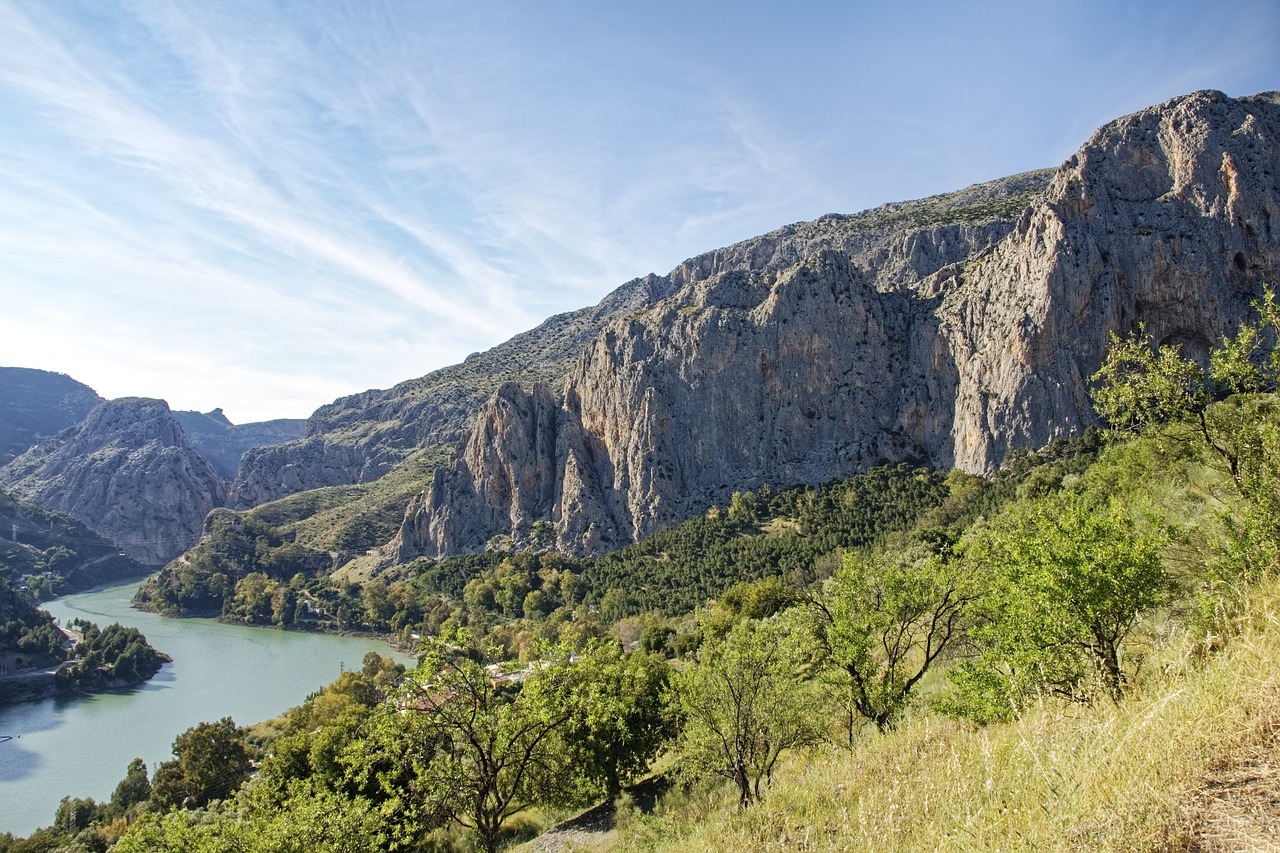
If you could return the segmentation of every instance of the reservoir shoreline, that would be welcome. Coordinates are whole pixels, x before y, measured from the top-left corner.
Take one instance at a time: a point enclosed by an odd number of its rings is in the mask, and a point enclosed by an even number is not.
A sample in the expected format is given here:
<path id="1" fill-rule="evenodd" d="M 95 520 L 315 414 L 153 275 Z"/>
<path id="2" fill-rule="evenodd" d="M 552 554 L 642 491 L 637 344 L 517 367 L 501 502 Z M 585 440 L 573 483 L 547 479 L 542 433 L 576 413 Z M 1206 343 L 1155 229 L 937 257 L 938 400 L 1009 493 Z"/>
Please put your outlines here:
<path id="1" fill-rule="evenodd" d="M 239 725 L 249 725 L 278 715 L 336 679 L 344 669 L 358 669 L 369 650 L 412 666 L 415 660 L 379 639 L 223 623 L 210 619 L 165 617 L 130 606 L 141 577 L 54 599 L 43 605 L 62 625 L 81 617 L 105 626 L 115 622 L 140 630 L 154 647 L 174 658 L 154 678 L 133 688 L 0 706 L 0 831 L 24 836 L 52 822 L 60 799 L 66 796 L 107 800 L 133 758 L 142 758 L 151 774 L 160 762 L 170 759 L 173 739 L 191 726 L 229 716 Z"/>

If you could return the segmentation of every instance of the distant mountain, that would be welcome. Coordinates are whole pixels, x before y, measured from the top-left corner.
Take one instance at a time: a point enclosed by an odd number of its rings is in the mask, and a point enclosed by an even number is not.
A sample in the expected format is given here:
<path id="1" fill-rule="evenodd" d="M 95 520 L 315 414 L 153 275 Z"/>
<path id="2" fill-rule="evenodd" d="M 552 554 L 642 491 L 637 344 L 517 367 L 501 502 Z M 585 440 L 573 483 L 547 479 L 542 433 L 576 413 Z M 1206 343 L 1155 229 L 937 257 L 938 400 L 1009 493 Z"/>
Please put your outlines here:
<path id="1" fill-rule="evenodd" d="M 302 438 L 306 432 L 307 421 L 303 419 L 281 419 L 238 425 L 230 423 L 220 407 L 206 413 L 179 410 L 173 412 L 193 447 L 209 461 L 223 478 L 230 482 L 236 478 L 241 458 L 247 450 L 265 445 L 274 445 Z"/>
<path id="2" fill-rule="evenodd" d="M 469 356 L 464 362 L 400 384 L 388 390 L 372 390 L 340 399 L 316 410 L 307 423 L 305 439 L 247 451 L 231 491 L 230 506 L 244 509 L 308 490 L 377 480 L 417 450 L 428 448 L 452 449 L 466 434 L 480 405 L 505 381 L 557 383 L 566 376 L 574 360 L 607 323 L 644 307 L 670 293 L 670 281 L 649 275 L 622 285 L 596 306 L 551 317 L 541 325 L 487 351 Z"/>
<path id="3" fill-rule="evenodd" d="M 228 484 L 235 477 L 241 455 L 251 448 L 303 437 L 306 421 L 285 419 L 240 425 L 232 424 L 218 408 L 209 413 L 171 412 L 163 401 L 128 398 L 107 403 L 88 387 L 65 375 L 27 368 L 0 368 L 0 483 L 19 496 L 52 511 L 62 511 L 92 529 L 81 528 L 84 536 L 99 534 L 121 544 L 94 540 L 116 554 L 122 545 L 129 556 L 119 570 L 136 575 L 144 569 L 132 557 L 149 565 L 161 564 L 195 542 L 206 511 L 225 502 Z M 8 563 L 28 569 L 47 564 L 45 557 L 18 549 Z M 0 535 L 13 533 L 9 527 L 2 527 Z"/>
<path id="4" fill-rule="evenodd" d="M 147 565 L 161 565 L 196 542 L 208 511 L 225 503 L 227 484 L 188 440 L 179 422 L 162 399 L 123 398 L 98 404 L 82 422 L 26 451 L 0 470 L 0 482 L 16 496 L 71 516 L 119 544 L 129 556 Z"/>
<path id="5" fill-rule="evenodd" d="M 34 369 L 15 367 L 0 367 L 0 466 L 7 463 L 43 438 L 50 437 L 79 422 L 102 400 L 93 389 L 63 374 Z"/>
<path id="6" fill-rule="evenodd" d="M 659 298 L 605 322 L 560 384 L 501 387 L 480 410 L 455 459 L 410 506 L 390 560 L 478 551 L 496 537 L 525 548 L 549 527 L 559 551 L 595 555 L 629 543 L 726 500 L 734 490 L 842 478 L 883 461 L 915 460 L 938 467 L 988 473 L 1015 447 L 1039 447 L 1093 423 L 1088 384 L 1113 333 L 1129 333 L 1142 324 L 1154 339 L 1200 355 L 1250 313 L 1250 303 L 1280 270 L 1280 92 L 1234 99 L 1217 92 L 1196 92 L 1101 127 L 1060 169 L 998 181 L 953 194 L 795 225 L 688 261 L 649 288 Z"/>

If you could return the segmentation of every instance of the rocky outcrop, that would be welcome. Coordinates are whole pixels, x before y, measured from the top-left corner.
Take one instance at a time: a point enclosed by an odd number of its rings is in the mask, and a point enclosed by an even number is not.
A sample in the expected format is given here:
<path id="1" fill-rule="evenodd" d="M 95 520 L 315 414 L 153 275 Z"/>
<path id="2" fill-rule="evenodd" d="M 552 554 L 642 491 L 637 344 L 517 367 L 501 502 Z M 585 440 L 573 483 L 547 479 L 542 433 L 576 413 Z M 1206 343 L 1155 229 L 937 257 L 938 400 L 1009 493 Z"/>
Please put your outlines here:
<path id="1" fill-rule="evenodd" d="M 99 404 L 81 423 L 35 446 L 0 470 L 0 482 L 18 497 L 69 515 L 120 545 L 127 555 L 149 566 L 162 564 L 197 542 L 206 513 L 225 502 L 226 485 L 207 460 L 192 447 L 164 400 L 124 398 Z"/>
<path id="2" fill-rule="evenodd" d="M 650 275 L 624 284 L 594 307 L 558 315 L 486 352 L 473 354 L 462 363 L 398 385 L 388 390 L 373 390 L 343 398 L 318 409 L 307 422 L 306 437 L 277 446 L 256 448 L 245 453 L 231 491 L 230 505 L 244 509 L 309 489 L 376 480 L 416 449 L 438 446 L 453 447 L 465 437 L 477 410 L 501 383 L 514 380 L 525 384 L 561 382 L 583 347 L 611 320 L 653 303 L 671 292 L 672 282 Z"/>
<path id="3" fill-rule="evenodd" d="M 241 459 L 245 452 L 254 448 L 281 444 L 303 438 L 306 431 L 306 421 L 302 419 L 281 419 L 243 424 L 234 424 L 226 417 L 221 408 L 216 408 L 210 412 L 180 411 L 173 412 L 192 446 L 211 463 L 220 476 L 230 482 L 236 477 Z"/>
<path id="4" fill-rule="evenodd" d="M 664 278 L 672 295 L 609 322 L 587 347 L 557 391 L 502 386 L 476 417 L 476 425 L 454 461 L 410 507 L 394 549 L 397 559 L 477 550 L 496 535 L 526 544 L 550 526 L 561 551 L 592 554 L 634 540 L 726 499 L 733 490 L 768 483 L 783 485 L 849 475 L 880 461 L 911 459 L 976 472 L 991 471 L 1015 446 L 1040 446 L 1092 422 L 1087 383 L 1101 362 L 1110 334 L 1144 326 L 1157 339 L 1202 352 L 1249 313 L 1249 304 L 1280 267 L 1280 95 L 1237 99 L 1201 91 L 1108 124 L 1055 172 L 1024 175 L 936 198 L 801 224 L 687 262 Z"/>
<path id="5" fill-rule="evenodd" d="M 28 368 L 0 367 L 0 465 L 4 465 L 42 439 L 52 436 L 79 422 L 102 400 L 93 389 L 63 374 Z"/>

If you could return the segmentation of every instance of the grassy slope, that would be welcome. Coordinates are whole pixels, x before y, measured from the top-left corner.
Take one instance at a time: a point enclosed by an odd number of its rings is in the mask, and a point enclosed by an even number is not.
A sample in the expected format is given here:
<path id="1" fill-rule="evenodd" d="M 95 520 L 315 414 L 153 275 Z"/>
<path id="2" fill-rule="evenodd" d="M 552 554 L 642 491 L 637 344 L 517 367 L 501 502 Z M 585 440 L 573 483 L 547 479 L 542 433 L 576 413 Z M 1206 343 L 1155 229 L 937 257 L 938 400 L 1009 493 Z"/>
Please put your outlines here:
<path id="1" fill-rule="evenodd" d="M 978 727 L 920 709 L 896 731 L 882 736 L 869 730 L 852 750 L 833 746 L 785 758 L 764 801 L 747 811 L 737 811 L 733 794 L 723 787 L 671 798 L 656 815 L 623 815 L 623 830 L 602 838 L 598 848 L 624 850 L 1033 850 L 1280 849 L 1280 579 L 1270 579 L 1235 601 L 1237 616 L 1219 620 L 1213 636 L 1186 612 L 1160 615 L 1130 652 L 1144 658 L 1134 694 L 1118 705 L 1103 701 L 1091 707 L 1048 701 L 1013 723 Z M 1166 560 L 1193 590 L 1204 573 L 1223 505 L 1222 475 L 1179 446 L 1143 441 L 1111 449 L 1072 486 L 1112 493 L 1183 526 L 1186 535 L 1170 547 Z M 934 677 L 928 691 L 943 689 L 942 679 Z M 1035 489 L 1034 476 L 1019 491 Z"/>
<path id="2" fill-rule="evenodd" d="M 416 450 L 394 466 L 386 475 L 372 482 L 308 490 L 252 509 L 248 513 L 271 525 L 295 530 L 299 544 L 318 550 L 342 550 L 346 545 L 343 538 L 365 539 L 364 548 L 385 542 L 398 530 L 406 505 L 413 496 L 420 492 L 436 468 L 448 458 L 451 449 L 437 446 Z M 353 527 L 364 523 L 376 529 L 379 533 L 362 537 L 355 535 Z"/>
<path id="3" fill-rule="evenodd" d="M 1119 850 L 1185 849 L 1214 840 L 1224 849 L 1249 849 L 1252 842 L 1277 843 L 1261 821 L 1247 819 L 1253 805 L 1273 800 L 1280 788 L 1273 769 L 1280 755 L 1280 584 L 1272 583 L 1252 594 L 1238 634 L 1223 651 L 1200 665 L 1201 637 L 1182 637 L 1159 654 L 1160 673 L 1137 695 L 1118 705 L 1105 703 L 1089 708 L 1048 703 L 1015 723 L 978 728 L 930 715 L 918 716 L 890 735 L 866 737 L 852 751 L 834 748 L 792 757 L 778 772 L 778 781 L 760 805 L 738 813 L 726 792 L 689 799 L 668 814 L 634 821 L 613 849 L 688 850 L 1021 850 L 1044 849 Z M 1257 784 L 1243 796 L 1223 793 L 1241 770 Z"/>

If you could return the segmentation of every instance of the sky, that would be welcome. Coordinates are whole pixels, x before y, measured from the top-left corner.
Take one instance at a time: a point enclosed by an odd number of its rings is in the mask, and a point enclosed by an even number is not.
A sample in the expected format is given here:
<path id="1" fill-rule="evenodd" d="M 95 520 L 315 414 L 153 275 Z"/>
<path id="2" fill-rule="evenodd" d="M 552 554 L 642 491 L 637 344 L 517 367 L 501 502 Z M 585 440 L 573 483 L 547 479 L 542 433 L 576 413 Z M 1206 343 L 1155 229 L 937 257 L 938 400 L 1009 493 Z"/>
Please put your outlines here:
<path id="1" fill-rule="evenodd" d="M 593 304 L 630 279 L 797 221 L 940 193 L 1065 161 L 1102 123 L 1199 88 L 1240 96 L 1280 88 L 1280 0 L 1086 0 L 1082 2 L 849 2 L 438 0 L 198 0 L 0 0 L 0 364 L 64 372 L 105 396 L 160 396 L 176 409 L 223 410 L 234 423 L 305 416 L 339 396 L 392 385 L 459 361 L 559 313 Z"/>

